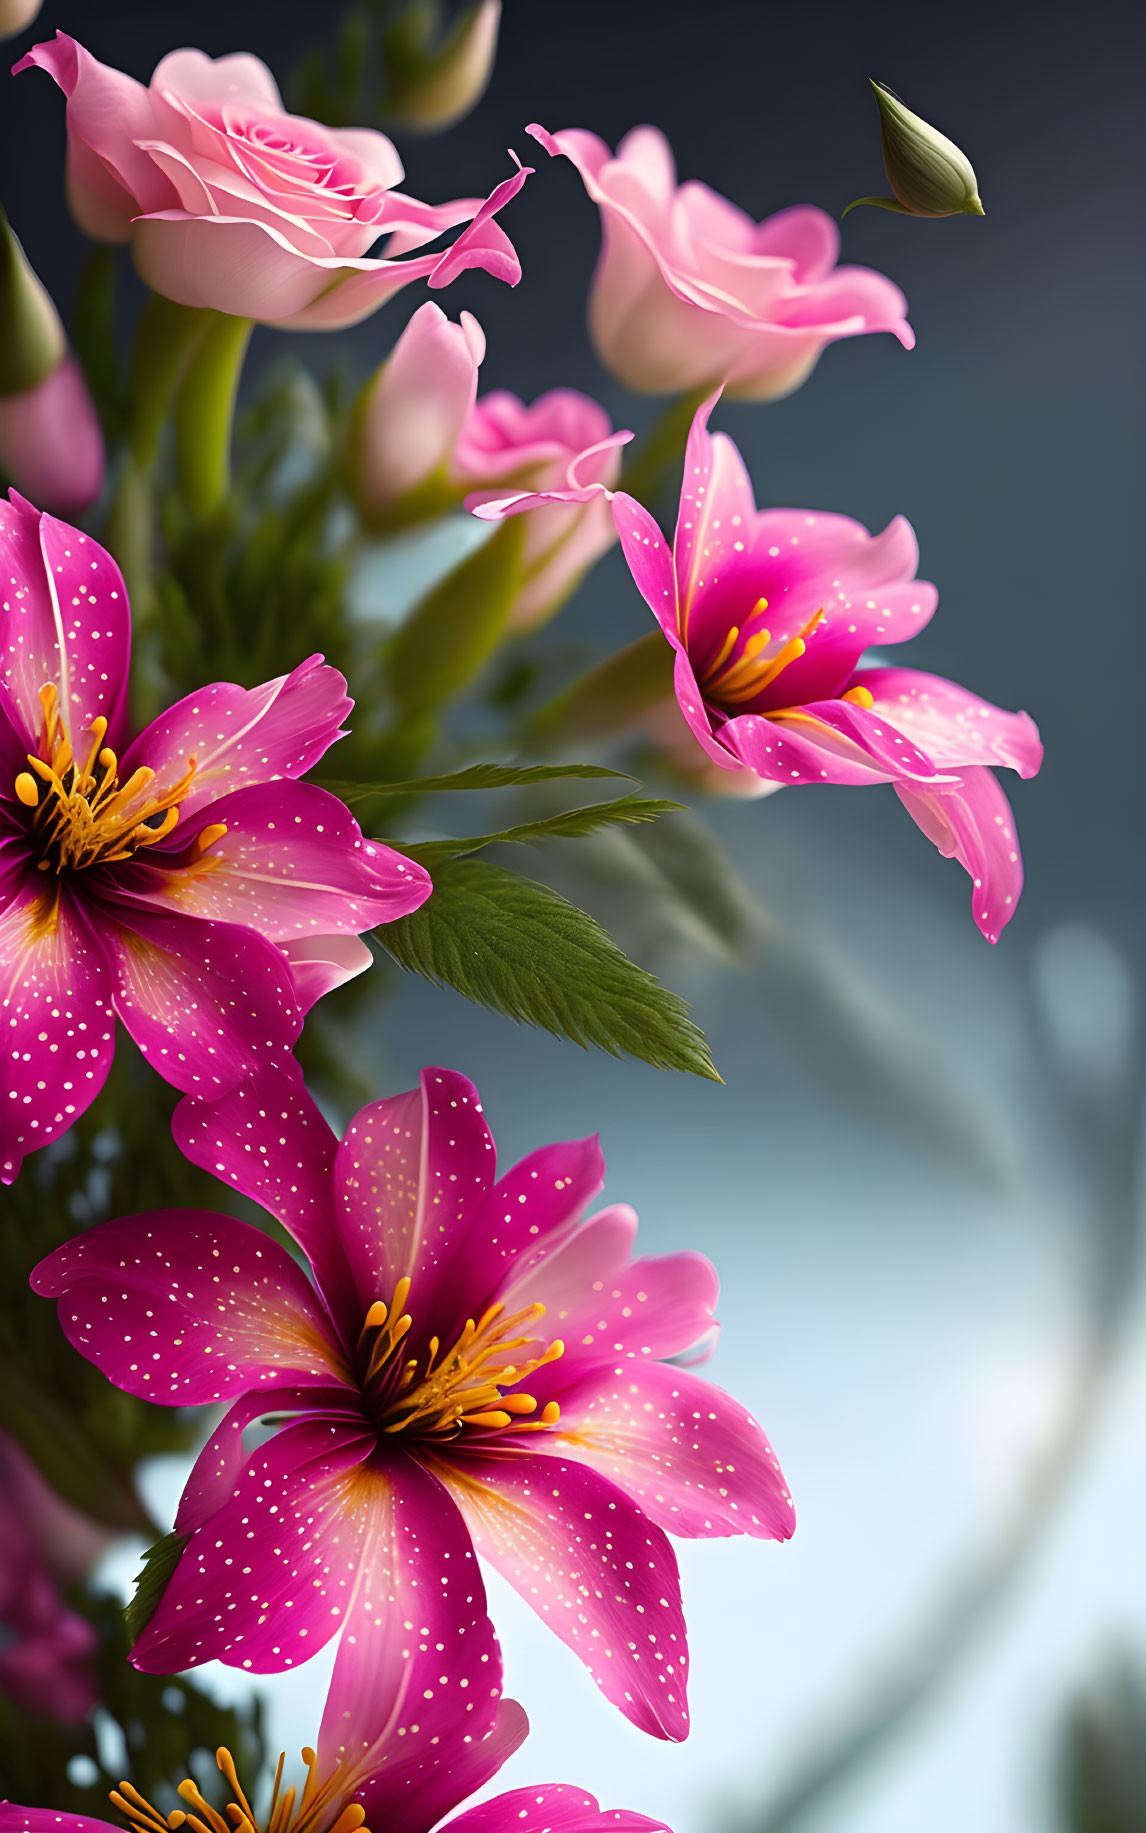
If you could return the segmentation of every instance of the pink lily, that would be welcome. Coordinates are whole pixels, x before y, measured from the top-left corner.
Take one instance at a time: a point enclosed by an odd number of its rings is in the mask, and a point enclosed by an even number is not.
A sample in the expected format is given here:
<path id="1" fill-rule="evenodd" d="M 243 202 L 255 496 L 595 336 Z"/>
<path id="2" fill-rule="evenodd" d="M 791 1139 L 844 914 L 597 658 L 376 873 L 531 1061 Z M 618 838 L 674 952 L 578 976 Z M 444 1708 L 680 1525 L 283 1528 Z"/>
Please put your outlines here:
<path id="1" fill-rule="evenodd" d="M 1009 767 L 1026 779 L 1037 774 L 1044 754 L 1036 725 L 1026 713 L 1009 713 L 948 680 L 913 669 L 859 665 L 866 649 L 909 641 L 928 623 L 938 603 L 935 585 L 917 579 L 918 547 L 909 523 L 897 516 L 878 537 L 846 516 L 800 510 L 757 510 L 744 463 L 729 436 L 706 430 L 719 390 L 696 411 L 689 438 L 676 532 L 671 550 L 650 512 L 623 491 L 610 494 L 614 521 L 631 573 L 674 653 L 674 696 L 691 741 L 677 727 L 669 746 L 679 758 L 681 738 L 731 795 L 810 783 L 860 785 L 890 782 L 913 820 L 946 857 L 956 857 L 973 879 L 972 916 L 992 944 L 1015 912 L 1024 879 L 1013 814 L 992 767 Z M 487 504 L 474 512 L 493 519 L 584 496 L 550 491 Z M 663 711 L 656 729 L 665 738 Z"/>
<path id="2" fill-rule="evenodd" d="M 111 1064 L 117 1016 L 158 1072 L 183 1092 L 219 1093 L 250 1072 L 265 1052 L 286 1057 L 314 1000 L 370 964 L 360 932 L 416 909 L 431 889 L 423 868 L 364 838 L 343 804 L 316 786 L 294 783 L 333 743 L 351 706 L 342 676 L 313 656 L 288 675 L 252 690 L 217 682 L 171 707 L 130 741 L 126 708 L 131 616 L 122 577 L 110 555 L 83 534 L 12 495 L 0 513 L 0 908 L 0 1005 L 4 1041 L 0 1087 L 0 1178 L 12 1181 L 26 1152 L 59 1137 L 99 1093 Z"/>
<path id="3" fill-rule="evenodd" d="M 410 1583 L 437 1584 L 443 1543 L 487 1557 L 584 1662 L 603 1693 L 640 1729 L 676 1740 L 687 1734 L 687 1648 L 677 1569 L 667 1535 L 787 1538 L 794 1528 L 790 1496 L 761 1428 L 737 1403 L 692 1373 L 667 1363 L 711 1333 L 717 1281 L 710 1263 L 692 1252 L 631 1262 L 636 1215 L 619 1205 L 582 1219 L 604 1176 L 596 1138 L 541 1148 L 495 1182 L 496 1151 L 473 1084 L 447 1069 L 425 1069 L 419 1089 L 362 1109 L 340 1143 L 296 1079 L 268 1071 L 216 1102 L 184 1101 L 174 1123 L 184 1155 L 270 1210 L 311 1260 L 315 1284 L 265 1233 L 227 1217 L 179 1210 L 109 1222 L 64 1245 L 34 1271 L 34 1289 L 56 1299 L 68 1339 L 123 1389 L 163 1404 L 235 1403 L 194 1466 L 175 1524 L 190 1540 L 131 1658 L 144 1671 L 174 1671 L 214 1658 L 260 1672 L 281 1671 L 313 1656 L 339 1628 L 359 1585 L 371 1583 L 374 1525 L 390 1511 L 408 1511 L 424 1541 L 410 1550 Z M 293 1418 L 248 1458 L 242 1431 L 264 1415 Z"/>

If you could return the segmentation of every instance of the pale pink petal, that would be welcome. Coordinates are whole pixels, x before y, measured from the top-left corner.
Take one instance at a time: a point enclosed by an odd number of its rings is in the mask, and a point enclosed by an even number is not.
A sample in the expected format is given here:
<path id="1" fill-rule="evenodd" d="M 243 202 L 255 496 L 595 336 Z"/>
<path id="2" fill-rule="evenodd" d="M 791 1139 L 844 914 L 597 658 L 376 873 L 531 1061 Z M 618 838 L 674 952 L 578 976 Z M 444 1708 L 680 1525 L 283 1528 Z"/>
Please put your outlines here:
<path id="1" fill-rule="evenodd" d="M 142 731 L 121 762 L 121 781 L 142 765 L 157 772 L 153 792 L 157 797 L 170 790 L 184 774 L 189 757 L 196 760 L 195 777 L 179 808 L 182 822 L 224 795 L 249 785 L 305 774 L 343 733 L 342 724 L 352 708 L 343 676 L 315 655 L 288 674 L 250 690 L 225 682 L 208 685 L 173 705 Z"/>
<path id="2" fill-rule="evenodd" d="M 343 802 L 315 785 L 283 780 L 236 790 L 205 806 L 191 822 L 179 821 L 167 848 L 151 850 L 137 891 L 156 907 L 251 928 L 277 943 L 339 935 L 356 935 L 410 913 L 429 897 L 432 885 L 426 869 L 381 843 L 366 839 Z M 223 824 L 227 832 L 212 842 L 200 862 L 189 868 L 179 863 L 202 828 Z"/>
<path id="3" fill-rule="evenodd" d="M 69 35 L 58 31 L 55 40 L 36 45 L 14 68 L 14 74 L 36 65 L 49 73 L 68 97 L 69 201 L 80 226 L 98 239 L 125 241 L 130 237 L 130 218 L 140 210 L 163 209 L 171 200 L 171 187 L 135 142 L 154 133 L 155 119 L 149 90 L 123 73 L 100 63 Z"/>
<path id="4" fill-rule="evenodd" d="M 897 781 L 895 788 L 910 816 L 945 857 L 955 857 L 972 878 L 972 913 L 977 926 L 989 942 L 994 943 L 1015 912 L 1023 884 L 1022 860 L 1010 804 L 991 770 L 973 767 L 962 771 L 958 785 L 941 790 Z"/>
<path id="5" fill-rule="evenodd" d="M 616 165 L 626 167 L 642 184 L 655 204 L 666 208 L 671 201 L 677 183 L 675 163 L 669 142 L 657 127 L 645 124 L 630 130 L 619 143 L 615 154 Z M 559 149 L 573 158 L 569 143 L 575 144 L 579 152 L 581 136 L 575 130 L 551 138 L 561 143 Z"/>
<path id="6" fill-rule="evenodd" d="M 518 634 L 531 630 L 563 604 L 577 588 L 580 581 L 617 539 L 605 488 L 598 485 L 599 495 L 580 513 L 558 510 L 553 517 L 553 528 L 542 527 L 548 516 L 537 516 L 527 534 L 525 556 L 526 569 L 507 628 Z M 549 543 L 540 553 L 536 551 L 539 539 Z"/>
<path id="7" fill-rule="evenodd" d="M 268 323 L 292 323 L 344 273 L 380 265 L 333 254 L 324 257 L 299 251 L 287 234 L 275 224 L 233 214 L 192 215 L 184 209 L 160 209 L 138 219 L 134 227 L 133 254 L 140 276 L 156 291 L 186 306 L 215 310 Z"/>
<path id="8" fill-rule="evenodd" d="M 324 1296 L 342 1330 L 344 1347 L 352 1350 L 362 1317 L 336 1230 L 333 1173 L 338 1140 L 301 1081 L 293 1072 L 266 1067 L 220 1099 L 206 1102 L 189 1096 L 178 1104 L 172 1122 L 173 1137 L 184 1156 L 269 1212 L 294 1238 L 308 1258 Z"/>
<path id="9" fill-rule="evenodd" d="M 517 170 L 507 179 L 502 181 L 479 207 L 472 220 L 441 258 L 429 280 L 430 287 L 439 288 L 449 284 L 463 272 L 478 266 L 511 286 L 516 285 L 521 277 L 520 263 L 512 244 L 494 220 L 498 212 L 517 195 L 534 169 L 517 163 Z"/>
<path id="10" fill-rule="evenodd" d="M 794 279 L 802 284 L 823 278 L 834 267 L 839 251 L 839 229 L 834 219 L 824 211 L 811 206 L 794 206 L 771 215 L 754 229 L 753 250 L 759 256 L 781 256 L 794 262 Z"/>
<path id="11" fill-rule="evenodd" d="M 342 1241 L 362 1304 L 380 1299 L 388 1304 L 399 1279 L 407 1275 L 413 1281 L 407 1308 L 415 1319 L 410 1349 L 436 1332 L 435 1303 L 455 1252 L 465 1238 L 494 1181 L 497 1155 L 476 1088 L 464 1077 L 446 1069 L 425 1068 L 418 1090 L 364 1107 L 353 1119 L 337 1152 L 335 1171 Z M 458 1292 L 455 1301 L 464 1305 L 465 1295 Z"/>
<path id="12" fill-rule="evenodd" d="M 114 1009 L 153 1068 L 177 1089 L 210 1099 L 227 1091 L 266 1061 L 287 1060 L 302 1025 L 288 964 L 275 945 L 250 929 L 157 910 L 138 900 L 117 896 L 105 904 L 106 940 L 112 965 Z"/>
<path id="13" fill-rule="evenodd" d="M 437 1480 L 410 1459 L 395 1458 L 371 1477 L 370 1517 L 363 1536 L 360 1575 L 347 1614 L 316 1745 L 323 1774 L 339 1766 L 344 1797 L 352 1795 L 366 1810 L 368 1824 L 420 1833 L 452 1805 L 490 1773 L 490 1751 L 481 1748 L 497 1717 L 501 1685 L 501 1657 L 489 1618 L 481 1575 L 466 1526 Z M 442 1800 L 437 1813 L 415 1822 L 409 1810 L 416 1795 L 423 1810 L 434 1784 Z M 454 1769 L 457 1760 L 469 1776 Z"/>
<path id="14" fill-rule="evenodd" d="M 1036 725 L 1027 713 L 1010 713 L 943 678 L 915 670 L 892 668 L 862 669 L 855 681 L 873 695 L 873 713 L 880 714 L 925 750 L 939 768 L 947 769 L 970 765 L 993 765 L 1013 768 L 1025 779 L 1038 774 L 1044 752 Z"/>
<path id="15" fill-rule="evenodd" d="M 26 1153 L 56 1140 L 94 1100 L 104 1084 L 114 1053 L 114 1021 L 110 1004 L 111 976 L 106 954 L 66 889 L 53 905 L 39 874 L 7 864 L 0 873 L 0 1058 L 0 1182 L 12 1183 Z"/>
<path id="16" fill-rule="evenodd" d="M 24 495 L 45 509 L 60 515 L 82 515 L 98 498 L 104 481 L 105 453 L 98 418 L 78 364 L 69 356 L 45 380 L 21 393 L 0 397 L 0 469 Z"/>
<path id="17" fill-rule="evenodd" d="M 91 538 L 13 495 L 11 502 L 0 501 L 0 669 L 8 715 L 25 742 L 25 749 L 39 751 L 44 718 L 38 694 L 45 684 L 56 687 L 62 717 L 75 748 L 80 748 L 92 720 L 101 715 L 108 720 L 107 743 L 117 746 L 122 732 L 130 651 L 130 612 L 122 577 L 112 557 Z"/>
<path id="18" fill-rule="evenodd" d="M 435 1458 L 433 1468 L 456 1500 L 480 1555 L 490 1560 L 563 1642 L 579 1656 L 606 1697 L 638 1728 L 675 1741 L 687 1736 L 687 1647 L 675 1557 L 665 1536 L 622 1491 L 586 1466 L 554 1456 L 513 1460 L 469 1456 L 450 1462 Z"/>
<path id="19" fill-rule="evenodd" d="M 333 935 L 324 937 L 289 940 L 279 945 L 290 967 L 295 996 L 301 1012 L 306 1015 L 318 1000 L 367 970 L 373 965 L 374 958 L 368 945 L 355 936 Z"/>
<path id="20" fill-rule="evenodd" d="M 514 1267 L 496 1294 L 513 1311 L 535 1303 L 545 1305 L 545 1335 L 563 1340 L 566 1354 L 546 1370 L 545 1395 L 561 1392 L 588 1365 L 612 1361 L 619 1353 L 652 1360 L 689 1350 L 711 1330 L 719 1287 L 715 1270 L 706 1258 L 694 1252 L 630 1259 L 638 1221 L 631 1208 L 618 1204 L 550 1235 L 519 1273 Z M 530 1391 L 542 1391 L 534 1378 Z"/>
<path id="21" fill-rule="evenodd" d="M 667 1833 L 664 1822 L 623 1810 L 602 1810 L 594 1797 L 577 1788 L 561 1784 L 543 1784 L 507 1792 L 462 1813 L 447 1823 L 440 1833 L 547 1833 L 558 1827 L 565 1833 Z"/>
<path id="22" fill-rule="evenodd" d="M 774 1453 L 758 1424 L 743 1407 L 710 1383 L 679 1368 L 655 1362 L 639 1367 L 628 1361 L 585 1381 L 582 1391 L 564 1397 L 559 1427 L 540 1436 L 539 1449 L 584 1461 L 620 1487 L 666 1532 L 691 1539 L 744 1534 L 757 1539 L 788 1539 L 796 1526 L 790 1495 Z"/>
<path id="23" fill-rule="evenodd" d="M 191 1210 L 169 1210 L 106 1222 L 74 1238 L 38 1264 L 31 1277 L 34 1291 L 59 1301 L 60 1325 L 74 1346 L 125 1391 L 163 1405 L 198 1405 L 238 1396 L 252 1387 L 344 1383 L 350 1379 L 325 1309 L 304 1273 L 287 1252 L 262 1231 L 227 1216 Z"/>
<path id="24" fill-rule="evenodd" d="M 310 1659 L 342 1628 L 360 1577 L 363 1546 L 373 1524 L 381 1478 L 366 1463 L 377 1442 L 374 1432 L 360 1425 L 326 1419 L 290 1424 L 251 1456 L 228 1500 L 192 1535 L 153 1615 L 131 1652 L 132 1664 L 145 1672 L 170 1673 L 216 1659 L 257 1674 L 285 1671 Z"/>
<path id="25" fill-rule="evenodd" d="M 186 100 L 216 102 L 239 101 L 262 113 L 282 114 L 282 101 L 274 77 L 262 60 L 250 53 L 233 53 L 213 59 L 196 49 L 181 49 L 166 55 L 156 67 L 151 79 L 151 88 L 159 92 L 170 90 Z"/>
<path id="26" fill-rule="evenodd" d="M 380 507 L 392 502 L 451 462 L 459 435 L 476 398 L 478 370 L 484 351 L 484 339 L 476 320 L 466 313 L 456 326 L 430 301 L 417 309 L 387 361 L 380 370 L 365 404 L 355 461 L 363 494 L 371 506 Z"/>

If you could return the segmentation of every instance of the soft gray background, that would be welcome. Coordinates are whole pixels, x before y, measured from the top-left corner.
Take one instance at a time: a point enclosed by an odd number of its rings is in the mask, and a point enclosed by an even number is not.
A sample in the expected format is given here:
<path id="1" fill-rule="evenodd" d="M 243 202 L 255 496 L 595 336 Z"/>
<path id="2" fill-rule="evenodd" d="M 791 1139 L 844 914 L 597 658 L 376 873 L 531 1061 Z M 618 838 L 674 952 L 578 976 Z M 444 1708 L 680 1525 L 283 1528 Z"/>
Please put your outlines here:
<path id="1" fill-rule="evenodd" d="M 498 1591 L 510 1687 L 529 1705 L 535 1733 L 505 1780 L 571 1779 L 694 1833 L 744 1812 L 826 1726 L 825 1710 L 872 1685 L 881 1657 L 924 1619 L 927 1598 L 1004 1514 L 1068 1381 L 1082 1261 L 1075 1196 L 1030 1074 L 1029 981 L 1040 939 L 1066 919 L 1097 923 L 1141 966 L 1141 513 L 1142 254 L 1141 9 L 1128 6 L 654 4 L 654 0 L 508 1 L 498 71 L 480 109 L 448 137 L 404 145 L 410 190 L 431 199 L 486 189 L 504 174 L 506 144 L 529 156 L 524 124 L 587 125 L 613 141 L 637 121 L 656 121 L 672 139 L 682 176 L 703 178 L 757 215 L 802 200 L 834 210 L 881 184 L 876 113 L 865 78 L 876 74 L 963 144 L 975 164 L 988 216 L 929 225 L 862 211 L 845 223 L 844 258 L 884 268 L 908 293 L 917 351 L 874 337 L 831 348 L 809 383 L 785 403 L 721 411 L 751 465 L 761 502 L 848 511 L 874 527 L 907 513 L 941 606 L 912 659 L 1039 719 L 1049 755 L 1040 780 L 1013 789 L 1028 871 L 1023 907 L 995 952 L 972 929 L 966 880 L 913 830 L 889 792 L 808 791 L 713 814 L 742 871 L 802 937 L 828 938 L 840 983 L 871 1009 L 923 1099 L 948 1110 L 962 1145 L 925 1155 L 891 1090 L 857 1118 L 856 1093 L 806 1066 L 797 1011 L 780 1024 L 760 974 L 729 976 L 680 960 L 674 980 L 694 996 L 728 1086 L 701 1086 L 585 1056 L 415 986 L 404 988 L 377 1043 L 379 1086 L 405 1087 L 424 1061 L 445 1060 L 478 1079 L 506 1162 L 544 1138 L 602 1128 L 611 1195 L 639 1206 L 649 1249 L 702 1244 L 722 1267 L 725 1335 L 713 1373 L 757 1409 L 786 1464 L 802 1522 L 790 1547 L 703 1543 L 681 1552 L 694 1649 L 694 1736 L 677 1750 L 651 1743 L 602 1706 L 577 1665 Z M 1026 1833 L 1054 1827 L 1053 1754 L 1064 1699 L 1114 1639 L 1146 1650 L 1141 1558 L 1146 1371 L 1128 1371 L 1064 1511 L 988 1636 L 936 1703 L 816 1824 L 845 1833 Z M 484 382 L 532 394 L 562 382 L 598 393 L 620 424 L 643 425 L 653 412 L 602 375 L 588 347 L 582 315 L 598 222 L 572 169 L 538 154 L 539 171 L 506 218 L 526 271 L 516 294 L 470 276 L 440 302 L 477 311 L 490 339 Z M 293 0 L 83 6 L 49 3 L 42 18 L 141 78 L 174 42 L 259 52 L 280 72 L 336 15 Z M 6 88 L 0 114 L 0 194 L 42 277 L 67 303 L 83 248 L 61 211 L 62 99 L 35 73 Z M 645 629 L 645 612 L 614 554 L 565 614 L 556 634 L 608 647 Z M 379 361 L 417 301 L 413 291 L 345 340 L 294 340 L 309 361 Z M 281 1734 L 291 1747 L 312 1737 L 322 1677 L 309 1669 L 281 1686 Z M 158 1470 L 156 1496 L 170 1498 L 176 1473 Z"/>

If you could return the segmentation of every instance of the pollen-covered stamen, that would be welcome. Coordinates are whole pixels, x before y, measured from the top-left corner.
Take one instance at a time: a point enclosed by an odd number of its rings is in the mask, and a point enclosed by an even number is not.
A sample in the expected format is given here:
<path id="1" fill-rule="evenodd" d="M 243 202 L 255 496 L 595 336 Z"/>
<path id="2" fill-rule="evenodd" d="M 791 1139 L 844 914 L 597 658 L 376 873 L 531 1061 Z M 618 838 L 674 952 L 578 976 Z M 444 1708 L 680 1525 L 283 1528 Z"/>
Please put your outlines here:
<path id="1" fill-rule="evenodd" d="M 822 607 L 817 610 L 797 635 L 791 638 L 773 655 L 765 654 L 772 642 L 770 630 L 761 627 L 753 628 L 767 608 L 767 600 L 760 598 L 743 627 L 735 626 L 730 629 L 720 649 L 703 671 L 701 682 L 706 698 L 726 706 L 738 707 L 752 700 L 774 681 L 787 666 L 805 653 L 808 639 L 826 616 Z"/>
<path id="2" fill-rule="evenodd" d="M 438 1337 L 431 1338 L 423 1355 L 399 1361 L 397 1352 L 413 1321 L 404 1310 L 412 1282 L 406 1277 L 399 1282 L 389 1307 L 377 1300 L 369 1309 L 358 1341 L 357 1363 L 363 1399 L 379 1430 L 389 1436 L 407 1435 L 437 1438 L 456 1435 L 465 1428 L 535 1431 L 554 1425 L 561 1415 L 557 1402 L 549 1402 L 539 1411 L 535 1396 L 518 1390 L 518 1384 L 565 1352 L 560 1339 L 544 1345 L 535 1330 L 546 1310 L 538 1303 L 508 1315 L 503 1304 L 491 1305 L 479 1320 L 468 1320 L 451 1348 L 443 1355 Z"/>
<path id="3" fill-rule="evenodd" d="M 191 1811 L 176 1810 L 165 1817 L 126 1780 L 109 1797 L 132 1833 L 168 1833 L 185 1826 L 193 1833 L 264 1833 L 239 1780 L 232 1753 L 222 1746 L 216 1752 L 216 1764 L 233 1797 L 222 1812 L 207 1800 L 192 1777 L 180 1783 L 177 1791 Z M 308 1773 L 300 1801 L 294 1786 L 281 1790 L 285 1756 L 279 1757 L 265 1833 L 355 1833 L 364 1826 L 365 1810 L 356 1802 L 346 1800 L 360 1778 L 352 1770 L 339 1765 L 325 1779 L 319 1776 L 316 1752 L 306 1747 L 301 1754 Z"/>
<path id="4" fill-rule="evenodd" d="M 90 723 L 80 753 L 75 755 L 61 715 L 56 687 L 48 684 L 39 692 L 44 721 L 40 755 L 27 754 L 28 770 L 18 773 L 14 786 L 19 803 L 33 812 L 32 831 L 41 855 L 37 863 L 39 871 L 56 873 L 127 860 L 137 851 L 165 839 L 179 821 L 179 807 L 188 792 L 196 770 L 196 758 L 189 755 L 183 775 L 167 793 L 154 795 L 155 771 L 141 766 L 121 786 L 117 754 L 104 744 L 108 721 L 100 715 Z"/>

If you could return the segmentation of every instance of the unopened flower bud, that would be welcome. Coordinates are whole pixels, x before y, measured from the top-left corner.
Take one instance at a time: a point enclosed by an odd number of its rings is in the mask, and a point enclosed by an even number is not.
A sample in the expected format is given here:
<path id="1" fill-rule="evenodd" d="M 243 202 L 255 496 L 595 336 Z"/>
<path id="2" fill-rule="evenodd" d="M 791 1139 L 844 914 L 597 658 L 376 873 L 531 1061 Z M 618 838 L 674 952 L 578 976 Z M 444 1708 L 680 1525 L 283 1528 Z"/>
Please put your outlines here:
<path id="1" fill-rule="evenodd" d="M 66 339 L 60 319 L 47 292 L 31 268 L 5 214 L 0 209 L 0 397 L 17 394 L 45 380 L 60 365 L 66 353 Z"/>
<path id="2" fill-rule="evenodd" d="M 386 47 L 389 83 L 386 112 L 393 125 L 430 133 L 446 128 L 468 113 L 480 98 L 489 82 L 496 50 L 502 0 L 482 0 L 464 9 L 439 44 L 432 44 L 438 9 L 424 0 L 412 0 L 387 34 Z"/>
<path id="3" fill-rule="evenodd" d="M 0 0 L 0 39 L 11 37 L 23 32 L 35 20 L 41 9 L 42 0 Z"/>
<path id="4" fill-rule="evenodd" d="M 860 197 L 842 215 L 862 203 L 925 218 L 938 218 L 960 213 L 985 215 L 972 165 L 959 147 L 903 104 L 895 94 L 872 79 L 872 85 L 880 111 L 884 164 L 894 197 Z"/>

